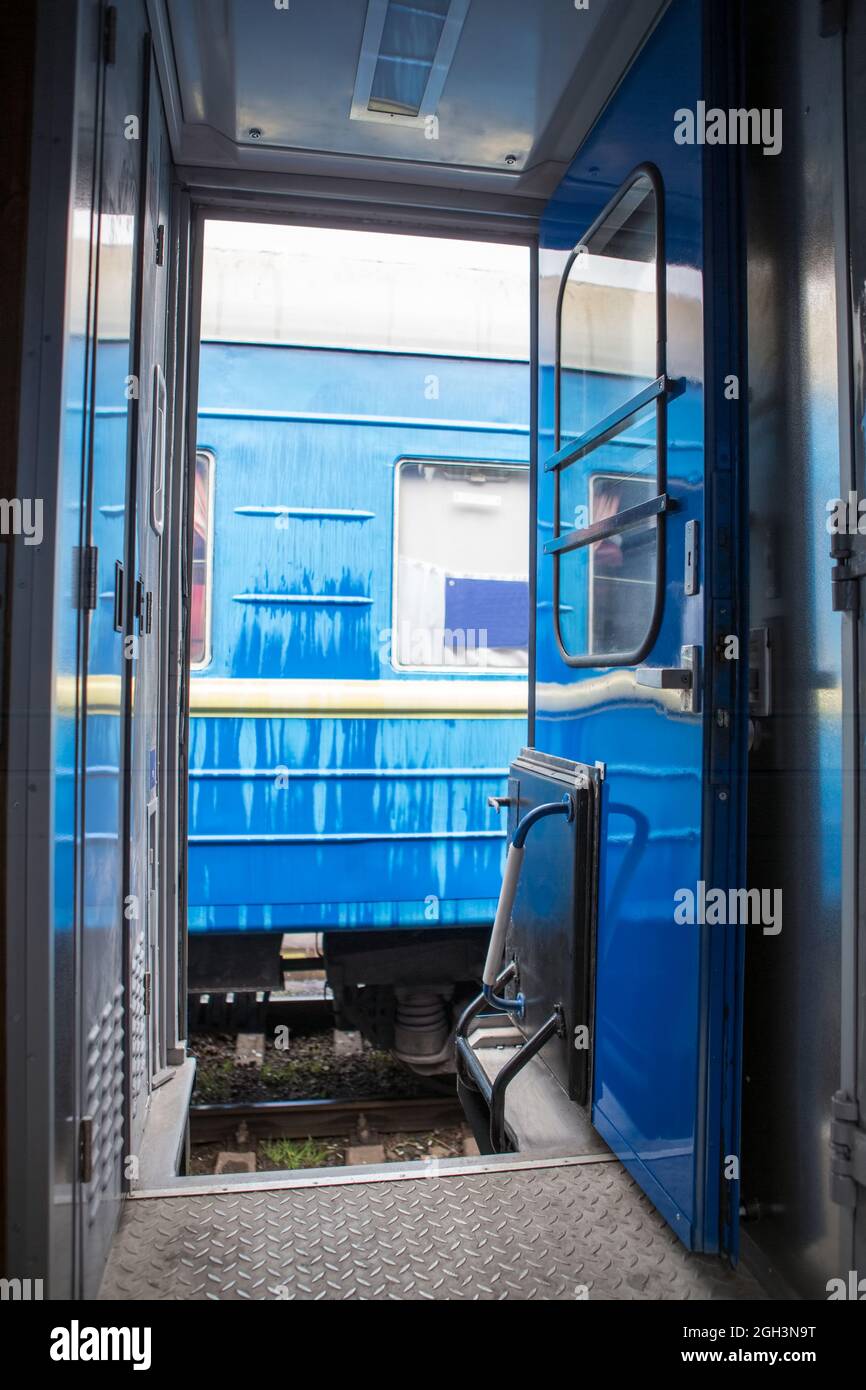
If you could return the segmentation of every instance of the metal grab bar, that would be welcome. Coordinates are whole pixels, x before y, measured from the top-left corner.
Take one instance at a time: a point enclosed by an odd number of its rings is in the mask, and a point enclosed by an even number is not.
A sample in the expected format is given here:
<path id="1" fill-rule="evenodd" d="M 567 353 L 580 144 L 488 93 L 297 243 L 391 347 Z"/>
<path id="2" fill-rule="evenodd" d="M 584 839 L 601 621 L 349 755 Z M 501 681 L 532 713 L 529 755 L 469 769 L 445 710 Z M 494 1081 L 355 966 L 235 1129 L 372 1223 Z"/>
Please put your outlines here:
<path id="1" fill-rule="evenodd" d="M 526 838 L 531 828 L 540 820 L 552 815 L 566 815 L 569 821 L 574 819 L 575 807 L 573 794 L 567 791 L 559 802 L 545 803 L 532 809 L 519 821 L 509 847 L 499 899 L 482 978 L 482 998 L 493 1008 L 523 1017 L 525 1009 L 525 996 L 520 992 L 513 1000 L 503 998 L 495 993 L 496 979 L 520 879 Z"/>
<path id="2" fill-rule="evenodd" d="M 456 1030 L 456 1046 L 458 1075 L 463 1084 L 479 1092 L 488 1108 L 489 1114 L 489 1136 L 493 1152 L 503 1152 L 505 1142 L 505 1101 L 507 1088 L 519 1073 L 552 1036 L 564 1034 L 564 1014 L 561 1006 L 557 1003 L 552 1014 L 503 1067 L 491 1083 L 467 1037 L 469 1026 L 488 1001 L 483 992 L 470 1003 L 461 1017 Z M 511 962 L 494 981 L 496 989 L 502 988 L 516 973 L 515 963 Z"/>
<path id="3" fill-rule="evenodd" d="M 501 1069 L 493 1082 L 490 1106 L 490 1138 L 496 1152 L 503 1152 L 505 1140 L 505 1118 L 504 1114 L 506 1091 L 509 1084 L 551 1037 L 564 1034 L 565 1028 L 562 1008 L 557 1003 L 552 1014 L 547 1020 Z"/>

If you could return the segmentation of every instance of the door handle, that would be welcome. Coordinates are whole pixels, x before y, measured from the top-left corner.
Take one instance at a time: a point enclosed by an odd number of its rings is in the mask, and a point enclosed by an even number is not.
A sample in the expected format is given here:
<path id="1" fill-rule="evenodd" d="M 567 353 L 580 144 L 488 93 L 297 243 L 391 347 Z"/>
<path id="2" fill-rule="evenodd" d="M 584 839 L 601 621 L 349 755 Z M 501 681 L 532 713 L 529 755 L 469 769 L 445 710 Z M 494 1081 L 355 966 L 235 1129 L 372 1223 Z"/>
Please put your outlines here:
<path id="1" fill-rule="evenodd" d="M 641 685 L 657 689 L 690 690 L 692 683 L 692 672 L 684 667 L 638 667 L 635 672 L 636 682 Z"/>
<path id="2" fill-rule="evenodd" d="M 700 662 L 700 648 L 694 645 L 686 645 L 681 648 L 681 665 L 676 667 L 636 667 L 635 672 L 636 684 L 655 689 L 676 691 L 680 693 L 682 711 L 690 713 L 698 713 L 700 708 L 700 691 L 699 684 Z"/>

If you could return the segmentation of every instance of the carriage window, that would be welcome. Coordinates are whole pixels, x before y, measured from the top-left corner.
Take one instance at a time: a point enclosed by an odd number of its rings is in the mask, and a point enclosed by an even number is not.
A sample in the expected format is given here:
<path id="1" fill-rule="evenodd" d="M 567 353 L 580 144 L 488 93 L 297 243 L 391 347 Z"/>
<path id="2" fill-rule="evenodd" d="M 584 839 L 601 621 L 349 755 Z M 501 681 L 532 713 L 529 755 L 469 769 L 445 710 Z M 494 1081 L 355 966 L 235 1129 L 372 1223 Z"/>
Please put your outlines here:
<path id="1" fill-rule="evenodd" d="M 545 546 L 554 564 L 554 616 L 561 653 L 569 665 L 634 665 L 649 649 L 657 622 L 665 509 L 664 415 L 667 398 L 678 389 L 665 376 L 663 295 L 659 293 L 660 194 L 655 170 L 638 170 L 577 246 L 568 261 L 559 294 L 556 385 L 556 453 L 544 466 L 555 478 L 555 536 Z"/>
<path id="2" fill-rule="evenodd" d="M 206 452 L 198 452 L 196 456 L 194 496 L 190 645 L 190 664 L 193 669 L 200 669 L 208 664 L 211 658 L 211 598 L 212 576 L 213 492 L 213 456 Z"/>
<path id="3" fill-rule="evenodd" d="M 411 669 L 526 668 L 528 661 L 529 588 L 528 583 L 528 526 L 529 488 L 528 469 L 517 465 L 406 460 L 396 467 L 396 549 L 391 658 L 394 666 Z"/>

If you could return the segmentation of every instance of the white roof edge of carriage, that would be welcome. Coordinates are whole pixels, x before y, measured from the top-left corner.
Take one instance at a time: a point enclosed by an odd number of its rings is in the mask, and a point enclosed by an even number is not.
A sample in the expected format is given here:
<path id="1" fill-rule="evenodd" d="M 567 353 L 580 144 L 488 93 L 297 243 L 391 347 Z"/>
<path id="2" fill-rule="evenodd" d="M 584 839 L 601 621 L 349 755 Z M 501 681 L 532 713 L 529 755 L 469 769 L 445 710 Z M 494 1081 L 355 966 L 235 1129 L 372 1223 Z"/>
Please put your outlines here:
<path id="1" fill-rule="evenodd" d="M 371 255 L 363 238 L 347 243 L 303 243 L 298 251 L 212 245 L 205 252 L 201 330 L 202 340 L 410 353 L 429 356 L 528 361 L 530 342 L 529 307 L 529 257 L 526 248 L 508 248 L 510 255 L 503 260 L 499 246 L 489 264 L 479 263 L 479 249 L 470 243 L 465 261 L 457 254 L 462 248 L 452 246 L 447 256 L 421 238 L 412 257 Z M 417 254 L 431 249 L 428 260 Z"/>

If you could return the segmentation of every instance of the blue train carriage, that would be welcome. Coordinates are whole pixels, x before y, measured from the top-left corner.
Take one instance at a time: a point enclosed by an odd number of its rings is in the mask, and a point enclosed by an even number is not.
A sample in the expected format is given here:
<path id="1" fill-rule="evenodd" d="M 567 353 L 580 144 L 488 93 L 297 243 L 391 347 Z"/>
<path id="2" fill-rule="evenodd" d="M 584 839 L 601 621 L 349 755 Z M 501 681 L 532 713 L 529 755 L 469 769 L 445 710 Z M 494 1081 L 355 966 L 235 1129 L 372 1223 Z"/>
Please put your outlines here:
<path id="1" fill-rule="evenodd" d="M 502 247 L 504 264 L 453 265 L 445 242 L 438 274 L 427 262 L 422 303 L 408 293 L 419 239 L 388 237 L 386 267 L 378 236 L 357 236 L 334 257 L 328 233 L 281 228 L 267 277 L 231 224 L 210 224 L 205 261 L 194 523 L 189 829 L 190 985 L 207 988 L 230 974 L 249 985 L 273 985 L 282 933 L 320 933 L 340 1018 L 425 1071 L 453 1067 L 448 1042 L 455 1008 L 477 980 L 501 880 L 506 831 L 488 798 L 504 794 L 509 761 L 526 740 L 529 480 L 528 254 Z M 394 262 L 394 243 L 407 244 L 404 266 Z M 497 310 L 491 315 L 491 275 L 496 275 Z M 276 323 L 274 306 L 295 305 Z"/>

